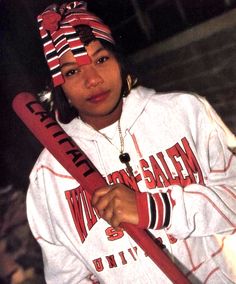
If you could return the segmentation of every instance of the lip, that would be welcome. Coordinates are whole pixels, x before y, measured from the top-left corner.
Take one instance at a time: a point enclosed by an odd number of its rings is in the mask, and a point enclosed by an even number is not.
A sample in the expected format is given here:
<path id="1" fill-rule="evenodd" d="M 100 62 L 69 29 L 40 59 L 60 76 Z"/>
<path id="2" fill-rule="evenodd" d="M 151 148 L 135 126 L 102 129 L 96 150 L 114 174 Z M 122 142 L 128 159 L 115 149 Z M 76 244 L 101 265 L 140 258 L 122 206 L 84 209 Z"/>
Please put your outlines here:
<path id="1" fill-rule="evenodd" d="M 87 100 L 88 101 L 92 103 L 99 103 L 104 101 L 105 100 L 106 100 L 110 93 L 110 91 L 106 91 L 104 92 L 98 93 L 89 97 Z"/>

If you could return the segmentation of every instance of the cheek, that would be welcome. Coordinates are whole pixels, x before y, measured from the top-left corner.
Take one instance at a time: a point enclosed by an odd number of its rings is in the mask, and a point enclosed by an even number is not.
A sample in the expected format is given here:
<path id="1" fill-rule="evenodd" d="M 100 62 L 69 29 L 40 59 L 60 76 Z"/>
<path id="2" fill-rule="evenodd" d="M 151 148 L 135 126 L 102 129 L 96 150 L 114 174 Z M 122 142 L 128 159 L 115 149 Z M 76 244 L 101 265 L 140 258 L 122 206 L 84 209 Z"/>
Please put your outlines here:
<path id="1" fill-rule="evenodd" d="M 62 88 L 65 94 L 67 95 L 68 94 L 70 89 L 72 89 L 70 87 L 70 83 L 65 79 L 63 80 L 65 80 L 63 84 L 62 83 Z"/>
<path id="2" fill-rule="evenodd" d="M 119 65 L 117 66 L 112 70 L 114 70 L 113 75 L 113 79 L 114 83 L 119 90 L 121 90 L 122 84 L 121 71 Z"/>
<path id="3" fill-rule="evenodd" d="M 68 98 L 73 101 L 78 95 L 78 91 L 77 90 L 81 88 L 77 87 L 77 85 L 73 84 L 70 83 L 72 82 L 65 82 L 62 86 L 62 88 L 67 98 Z"/>

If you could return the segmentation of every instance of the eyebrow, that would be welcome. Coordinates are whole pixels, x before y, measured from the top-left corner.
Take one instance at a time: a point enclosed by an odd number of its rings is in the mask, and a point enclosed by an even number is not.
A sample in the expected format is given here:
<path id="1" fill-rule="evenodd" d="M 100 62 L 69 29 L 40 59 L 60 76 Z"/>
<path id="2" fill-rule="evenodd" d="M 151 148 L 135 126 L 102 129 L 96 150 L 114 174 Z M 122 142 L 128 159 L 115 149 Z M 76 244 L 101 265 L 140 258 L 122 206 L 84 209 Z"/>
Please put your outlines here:
<path id="1" fill-rule="evenodd" d="M 61 69 L 67 66 L 77 65 L 76 64 L 78 63 L 74 61 L 70 61 L 72 62 L 67 62 L 63 63 L 60 67 Z"/>
<path id="2" fill-rule="evenodd" d="M 63 63 L 60 68 L 62 69 L 63 67 L 76 65 L 77 63 L 77 61 L 70 61 Z M 96 56 L 98 53 L 104 50 L 107 50 L 103 47 L 101 47 L 96 50 L 94 52 L 91 56 L 92 57 Z"/>
<path id="3" fill-rule="evenodd" d="M 96 50 L 92 55 L 92 57 L 95 56 L 100 52 L 104 50 L 107 50 L 102 46 Z"/>

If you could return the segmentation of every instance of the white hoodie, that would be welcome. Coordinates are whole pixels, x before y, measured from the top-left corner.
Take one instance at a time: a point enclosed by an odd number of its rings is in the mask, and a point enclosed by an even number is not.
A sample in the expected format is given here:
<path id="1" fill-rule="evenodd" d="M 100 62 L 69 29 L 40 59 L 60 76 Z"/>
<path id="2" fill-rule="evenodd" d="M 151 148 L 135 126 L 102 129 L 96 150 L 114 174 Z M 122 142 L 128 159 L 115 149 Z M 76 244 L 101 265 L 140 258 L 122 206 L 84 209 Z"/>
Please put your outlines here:
<path id="1" fill-rule="evenodd" d="M 161 242 L 178 267 L 185 273 L 192 283 L 236 283 L 236 166 L 236 156 L 232 153 L 236 146 L 235 136 L 229 131 L 205 99 L 196 95 L 180 93 L 158 94 L 153 90 L 137 87 L 124 100 L 123 110 L 120 122 L 125 144 L 125 150 L 131 157 L 131 164 L 135 177 L 135 181 L 130 178 L 124 166 L 119 160 L 120 141 L 116 123 L 99 131 L 110 137 L 112 144 L 102 135 L 76 118 L 70 123 L 62 126 L 88 156 L 109 184 L 120 182 L 132 187 L 137 192 L 137 201 L 140 221 L 139 226 L 143 228 L 149 228 L 152 235 Z M 70 284 L 79 283 L 170 283 L 168 279 L 134 241 L 124 232 L 115 232 L 112 227 L 99 217 L 91 205 L 87 194 L 45 148 L 40 156 L 30 176 L 30 185 L 27 197 L 27 212 L 30 226 L 34 236 L 41 246 L 43 255 L 46 281 L 53 284 L 66 283 Z"/>

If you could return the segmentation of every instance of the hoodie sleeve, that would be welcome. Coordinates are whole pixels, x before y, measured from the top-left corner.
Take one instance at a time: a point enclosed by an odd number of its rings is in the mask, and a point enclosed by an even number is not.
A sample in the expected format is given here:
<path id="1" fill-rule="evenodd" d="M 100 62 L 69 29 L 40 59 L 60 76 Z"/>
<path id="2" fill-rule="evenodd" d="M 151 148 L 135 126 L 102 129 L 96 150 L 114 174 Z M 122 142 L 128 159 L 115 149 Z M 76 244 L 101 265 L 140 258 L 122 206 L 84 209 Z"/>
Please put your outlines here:
<path id="1" fill-rule="evenodd" d="M 73 254 L 68 248 L 57 241 L 52 225 L 49 211 L 47 205 L 47 200 L 43 188 L 38 186 L 36 177 L 33 181 L 32 178 L 27 195 L 27 215 L 29 224 L 32 232 L 35 238 L 41 247 L 44 265 L 45 280 L 48 284 L 63 283 L 73 284 L 74 283 L 93 283 L 91 279 L 92 273 L 87 268 L 83 262 L 78 256 Z"/>
<path id="2" fill-rule="evenodd" d="M 159 193 L 152 194 L 148 193 L 136 193 L 136 197 L 139 217 L 139 227 L 149 229 L 166 229 L 168 233 L 180 239 L 190 237 L 209 236 L 215 234 L 233 234 L 236 230 L 236 156 L 235 152 L 236 148 L 236 138 L 224 124 L 220 118 L 209 104 L 204 98 L 197 97 L 197 103 L 200 109 L 201 123 L 199 126 L 199 134 L 200 140 L 195 144 L 208 146 L 196 149 L 199 159 L 206 159 L 200 164 L 204 166 L 204 172 L 206 173 L 204 185 L 196 184 L 191 184 L 185 187 L 177 185 L 173 185 Z"/>

